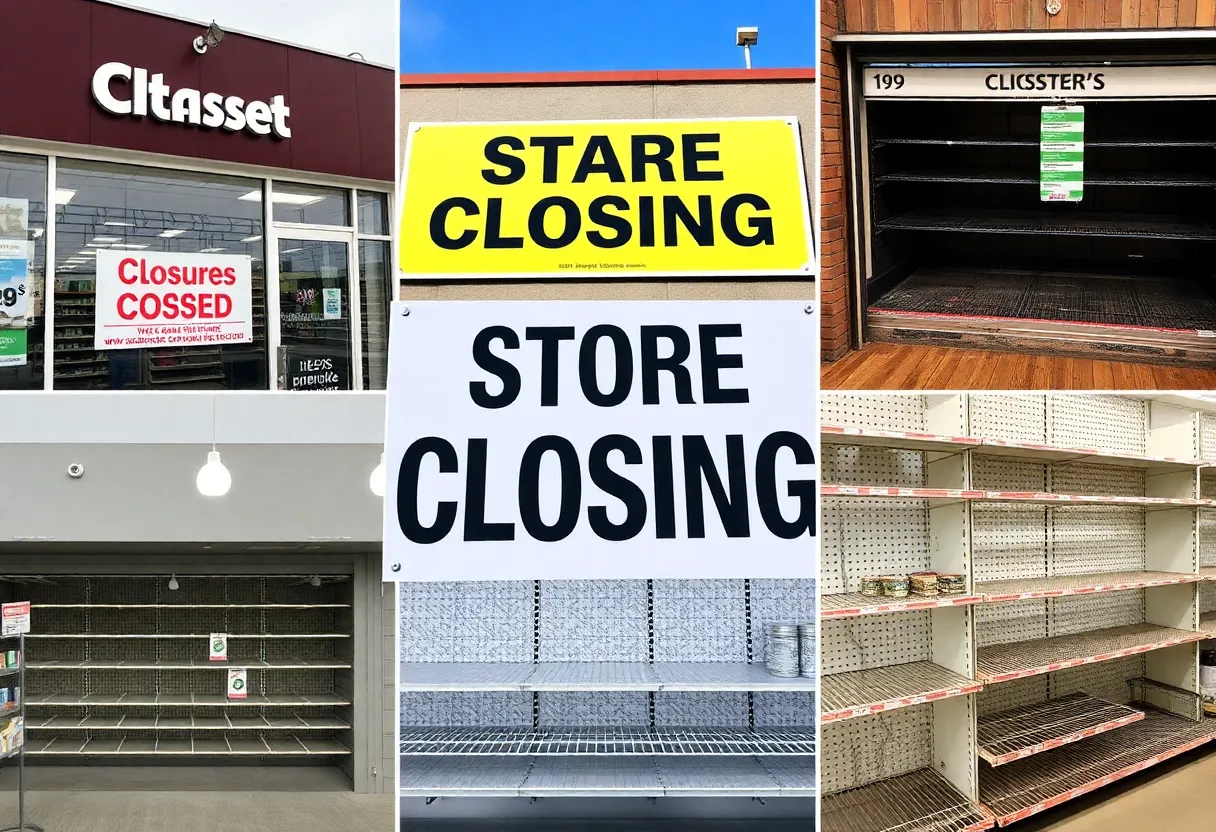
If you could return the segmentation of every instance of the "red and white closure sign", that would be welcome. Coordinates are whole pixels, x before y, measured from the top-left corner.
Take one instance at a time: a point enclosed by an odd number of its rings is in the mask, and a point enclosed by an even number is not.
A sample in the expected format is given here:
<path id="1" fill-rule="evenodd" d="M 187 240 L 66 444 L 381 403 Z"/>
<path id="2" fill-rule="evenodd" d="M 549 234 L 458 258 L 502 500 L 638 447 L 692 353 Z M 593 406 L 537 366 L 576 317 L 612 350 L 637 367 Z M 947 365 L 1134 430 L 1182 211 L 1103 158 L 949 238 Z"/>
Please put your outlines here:
<path id="1" fill-rule="evenodd" d="M 9 636 L 30 633 L 30 602 L 17 602 L 0 605 L 0 636 Z"/>
<path id="2" fill-rule="evenodd" d="M 96 310 L 94 349 L 101 351 L 146 348 L 164 348 L 253 342 L 251 257 L 244 255 L 146 253 L 100 249 L 96 258 Z"/>

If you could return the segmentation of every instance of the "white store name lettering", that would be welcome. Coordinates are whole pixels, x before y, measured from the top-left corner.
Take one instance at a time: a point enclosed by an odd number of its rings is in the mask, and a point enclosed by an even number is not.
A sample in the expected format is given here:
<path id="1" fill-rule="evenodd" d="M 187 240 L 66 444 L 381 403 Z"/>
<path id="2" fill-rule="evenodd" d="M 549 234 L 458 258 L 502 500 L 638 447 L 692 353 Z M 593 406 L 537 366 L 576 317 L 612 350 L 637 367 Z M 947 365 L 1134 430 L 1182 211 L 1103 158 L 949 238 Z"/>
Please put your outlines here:
<path id="1" fill-rule="evenodd" d="M 260 136 L 272 135 L 284 139 L 292 137 L 287 121 L 291 113 L 283 95 L 275 95 L 269 101 L 251 100 L 183 87 L 174 89 L 165 84 L 163 74 L 117 62 L 107 62 L 95 71 L 92 81 L 93 98 L 102 109 L 112 114 L 139 117 L 150 116 L 159 121 L 222 129 L 231 132 L 247 131 Z M 112 89 L 116 82 L 122 85 L 124 92 L 116 94 Z"/>

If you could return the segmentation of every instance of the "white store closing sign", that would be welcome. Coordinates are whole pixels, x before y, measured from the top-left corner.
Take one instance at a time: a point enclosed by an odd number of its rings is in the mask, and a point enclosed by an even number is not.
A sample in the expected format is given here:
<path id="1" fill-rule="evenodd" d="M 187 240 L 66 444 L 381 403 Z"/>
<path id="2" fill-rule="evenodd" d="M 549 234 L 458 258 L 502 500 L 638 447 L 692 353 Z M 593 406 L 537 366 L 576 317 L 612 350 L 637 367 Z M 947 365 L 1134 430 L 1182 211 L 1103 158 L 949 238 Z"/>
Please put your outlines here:
<path id="1" fill-rule="evenodd" d="M 818 314 L 806 302 L 397 302 L 391 324 L 386 441 L 385 580 L 399 581 L 678 578 L 807 578 L 816 576 Z"/>

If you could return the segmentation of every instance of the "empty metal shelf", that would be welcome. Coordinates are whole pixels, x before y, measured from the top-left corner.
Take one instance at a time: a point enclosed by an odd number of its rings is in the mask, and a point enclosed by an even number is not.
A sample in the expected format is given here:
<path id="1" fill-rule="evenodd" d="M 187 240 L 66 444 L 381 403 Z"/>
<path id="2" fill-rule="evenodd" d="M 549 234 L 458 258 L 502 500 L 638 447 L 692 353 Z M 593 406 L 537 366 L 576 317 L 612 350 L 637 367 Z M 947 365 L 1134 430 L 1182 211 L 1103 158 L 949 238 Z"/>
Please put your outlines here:
<path id="1" fill-rule="evenodd" d="M 212 739 L 185 738 L 165 739 L 145 738 L 133 739 L 125 737 L 109 738 L 81 738 L 56 737 L 49 739 L 26 738 L 26 754 L 36 756 L 150 756 L 195 755 L 222 756 L 284 756 L 349 755 L 351 750 L 335 739 L 290 736 L 250 738 L 222 737 Z"/>
<path id="2" fill-rule="evenodd" d="M 736 729 L 732 728 L 562 728 L 544 729 L 465 727 L 408 728 L 402 727 L 400 750 L 402 756 L 483 756 L 488 755 L 539 756 L 651 756 L 709 755 L 716 756 L 805 755 L 814 753 L 815 740 L 813 728 Z"/>
<path id="3" fill-rule="evenodd" d="M 988 210 L 984 211 L 942 208 L 938 209 L 917 209 L 878 221 L 875 226 L 881 230 L 941 231 L 998 234 L 1021 234 L 1145 239 L 1216 240 L 1216 230 L 1199 218 L 1188 217 L 1124 214 L 1089 214 L 1077 212 Z"/>
<path id="4" fill-rule="evenodd" d="M 229 699 L 222 695 L 194 694 L 145 694 L 139 693 L 105 694 L 49 693 L 29 692 L 26 697 L 26 708 L 42 706 L 75 707 L 265 707 L 269 706 L 300 707 L 343 706 L 350 705 L 350 701 L 338 695 L 321 693 L 301 695 L 295 694 L 250 694 L 244 699 Z"/>
<path id="5" fill-rule="evenodd" d="M 146 731 L 173 730 L 343 730 L 352 727 L 345 719 L 328 716 L 309 717 L 298 715 L 287 717 L 268 717 L 257 715 L 246 717 L 227 715 L 211 718 L 187 716 L 181 717 L 170 717 L 155 715 L 148 717 L 122 713 L 102 716 L 27 716 L 27 728 L 54 731 L 105 730 Z"/>
<path id="6" fill-rule="evenodd" d="M 974 587 L 986 603 L 1122 591 L 1157 586 L 1196 582 L 1202 579 L 1196 574 L 1137 571 L 1127 572 L 1089 574 L 978 582 Z"/>
<path id="7" fill-rule="evenodd" d="M 401 796 L 406 797 L 509 796 L 546 797 L 694 797 L 699 796 L 814 797 L 815 793 L 815 765 L 813 756 L 759 759 L 745 756 L 724 758 L 697 756 L 675 757 L 601 757 L 563 758 L 516 756 L 462 757 L 457 756 L 406 757 L 401 760 Z"/>
<path id="8" fill-rule="evenodd" d="M 987 810 L 972 803 L 945 780 L 930 769 L 925 768 L 857 788 L 822 797 L 822 832 L 969 832 L 978 832 L 993 828 L 995 820 Z"/>
<path id="9" fill-rule="evenodd" d="M 873 146 L 894 145 L 981 146 L 1040 148 L 1040 139 L 1005 138 L 1001 137 L 971 137 L 953 138 L 931 137 L 888 137 L 872 139 Z M 1173 148 L 1205 148 L 1216 147 L 1216 140 L 1202 140 L 1129 137 L 1108 139 L 1090 139 L 1085 142 L 1086 148 L 1146 148 L 1150 147 Z"/>
<path id="10" fill-rule="evenodd" d="M 211 633 L 191 634 L 159 633 L 127 634 L 80 633 L 60 633 L 43 632 L 26 634 L 27 639 L 69 640 L 78 639 L 110 639 L 195 640 L 209 640 Z M 249 634 L 224 634 L 228 640 L 285 639 L 297 640 L 312 639 L 340 639 L 352 637 L 347 633 L 296 633 L 268 634 L 247 633 Z"/>
<path id="11" fill-rule="evenodd" d="M 863 716 L 976 692 L 982 689 L 982 684 L 933 663 L 922 661 L 828 675 L 822 679 L 822 692 L 821 719 L 825 723 Z"/>
<path id="12" fill-rule="evenodd" d="M 1095 698 L 1082 692 L 1069 695 L 980 717 L 978 721 L 979 755 L 992 766 L 999 766 L 1144 720 L 1143 711 Z"/>
<path id="13" fill-rule="evenodd" d="M 705 663 L 583 662 L 549 663 L 403 663 L 400 668 L 401 690 L 418 692 L 437 691 L 758 691 L 814 691 L 817 687 L 813 678 L 790 678 L 774 676 L 761 664 L 738 662 Z"/>
<path id="14" fill-rule="evenodd" d="M 92 670 L 204 670 L 234 668 L 269 670 L 298 669 L 349 669 L 353 665 L 346 659 L 292 659 L 233 661 L 211 661 L 205 658 L 175 660 L 109 659 L 30 661 L 27 665 L 28 669 L 51 670 L 77 669 Z"/>
<path id="15" fill-rule="evenodd" d="M 1038 186 L 1040 182 L 1039 172 L 1022 169 L 926 169 L 897 171 L 876 176 L 876 182 L 934 182 L 968 184 L 1020 184 Z M 1216 187 L 1216 179 L 1199 174 L 1189 175 L 1148 171 L 1111 172 L 1086 172 L 1084 182 L 1085 186 Z"/>
<path id="16" fill-rule="evenodd" d="M 820 618 L 843 618 L 946 607 L 970 605 L 978 603 L 984 600 L 977 594 L 921 596 L 911 595 L 904 598 L 899 598 L 865 595 L 857 593 L 846 593 L 830 594 L 821 597 Z"/>

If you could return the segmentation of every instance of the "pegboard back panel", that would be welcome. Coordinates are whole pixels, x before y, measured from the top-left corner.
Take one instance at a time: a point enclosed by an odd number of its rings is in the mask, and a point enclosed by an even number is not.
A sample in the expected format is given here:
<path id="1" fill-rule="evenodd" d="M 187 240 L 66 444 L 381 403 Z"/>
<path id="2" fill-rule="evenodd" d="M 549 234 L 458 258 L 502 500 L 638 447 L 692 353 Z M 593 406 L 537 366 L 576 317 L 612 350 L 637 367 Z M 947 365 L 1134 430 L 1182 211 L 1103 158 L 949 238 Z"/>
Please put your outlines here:
<path id="1" fill-rule="evenodd" d="M 900 575 L 929 569 L 930 543 L 928 506 L 925 501 L 904 501 L 826 498 L 823 503 L 820 545 L 821 591 L 827 594 L 859 591 L 861 578 L 865 576 Z"/>
<path id="2" fill-rule="evenodd" d="M 1216 498 L 1216 472 L 1205 472 L 1201 474 L 1200 485 L 1200 497 L 1204 499 L 1212 499 Z"/>
<path id="3" fill-rule="evenodd" d="M 929 611 L 915 611 L 874 616 L 826 620 L 821 622 L 820 642 L 821 672 L 826 675 L 906 663 L 931 660 L 931 620 Z"/>
<path id="4" fill-rule="evenodd" d="M 747 602 L 743 580 L 655 580 L 653 584 L 654 660 L 660 662 L 747 662 Z"/>
<path id="5" fill-rule="evenodd" d="M 751 632 L 753 657 L 755 662 L 764 662 L 767 646 L 767 626 L 771 623 L 813 624 L 816 620 L 816 581 L 809 579 L 755 579 L 750 582 Z"/>
<path id="6" fill-rule="evenodd" d="M 924 396 L 915 394 L 863 394 L 824 393 L 820 397 L 820 423 L 823 424 L 886 430 L 922 432 L 926 429 L 926 404 Z"/>
<path id="7" fill-rule="evenodd" d="M 1045 396 L 1041 394 L 973 394 L 968 397 L 970 435 L 975 437 L 1042 444 L 1047 443 L 1046 412 Z"/>
<path id="8" fill-rule="evenodd" d="M 976 695 L 977 713 L 981 717 L 1011 709 L 1044 702 L 1049 698 L 1050 685 L 1047 676 L 1035 676 L 989 686 Z"/>
<path id="9" fill-rule="evenodd" d="M 1061 636 L 1100 629 L 1141 623 L 1145 621 L 1144 598 L 1144 589 L 1119 592 L 1063 597 L 1048 600 L 1052 636 Z"/>
<path id="10" fill-rule="evenodd" d="M 1069 575 L 1119 571 L 1139 571 L 1145 569 L 1146 547 L 1145 514 L 1144 509 L 1118 506 L 1071 506 L 1051 508 L 1049 529 L 1052 558 L 1052 575 Z"/>
<path id="11" fill-rule="evenodd" d="M 880 447 L 865 447 L 831 444 L 822 448 L 823 477 L 825 482 L 858 485 L 914 487 L 925 486 L 925 466 L 923 452 L 897 450 Z"/>
<path id="12" fill-rule="evenodd" d="M 998 604 L 984 604 L 976 606 L 976 642 L 978 647 L 1044 638 L 1048 637 L 1047 602 L 1041 598 Z"/>
<path id="13" fill-rule="evenodd" d="M 530 693 L 514 692 L 457 692 L 425 693 L 403 692 L 400 696 L 400 724 L 405 727 L 441 727 L 464 726 L 505 727 L 532 727 L 532 697 Z"/>
<path id="14" fill-rule="evenodd" d="M 824 725 L 821 730 L 819 765 L 821 793 L 825 795 L 868 784 L 932 765 L 933 730 L 931 705 L 922 705 Z"/>
<path id="15" fill-rule="evenodd" d="M 1216 583 L 1201 583 L 1199 586 L 1199 608 L 1201 613 L 1216 612 Z"/>
<path id="16" fill-rule="evenodd" d="M 1200 442 L 1201 458 L 1216 463 L 1216 412 L 1200 412 Z"/>
<path id="17" fill-rule="evenodd" d="M 656 727 L 689 727 L 693 726 L 746 728 L 749 724 L 747 694 L 740 692 L 661 692 L 654 695 Z"/>
<path id="18" fill-rule="evenodd" d="M 539 704 L 539 723 L 541 728 L 592 726 L 599 727 L 623 727 L 644 726 L 649 724 L 649 696 L 643 692 L 597 691 L 572 693 L 564 692 L 546 692 L 538 694 Z M 707 714 L 717 713 L 716 709 L 703 704 L 701 711 Z M 694 718 L 694 714 L 687 714 L 688 718 Z"/>
<path id="19" fill-rule="evenodd" d="M 1098 465 L 1074 464 L 1056 464 L 1051 466 L 1050 476 L 1051 490 L 1056 493 L 1092 495 L 1145 496 L 1145 473 L 1143 469 Z"/>
<path id="20" fill-rule="evenodd" d="M 1008 580 L 1046 576 L 1047 572 L 1047 509 L 1041 506 L 1001 505 L 978 503 L 972 506 L 972 553 L 973 573 L 975 581 Z"/>
<path id="21" fill-rule="evenodd" d="M 563 580 L 542 582 L 540 593 L 540 662 L 627 661 L 646 662 L 649 653 L 647 585 L 644 580 Z M 533 610 L 529 602 L 528 614 Z"/>
<path id="22" fill-rule="evenodd" d="M 1143 655 L 1139 655 L 1060 671 L 1049 675 L 1052 698 L 1080 692 L 1105 700 L 1123 704 L 1129 702 L 1129 690 L 1127 680 L 1145 676 L 1145 659 Z"/>
<path id="23" fill-rule="evenodd" d="M 972 456 L 972 488 L 983 490 L 1026 491 L 1040 492 L 1047 490 L 1047 466 L 1040 462 L 989 456 L 976 452 Z"/>
<path id="24" fill-rule="evenodd" d="M 529 662 L 533 660 L 533 583 L 528 581 L 505 582 L 461 582 L 403 583 L 399 585 L 400 609 L 400 658 L 407 662 Z"/>
<path id="25" fill-rule="evenodd" d="M 779 692 L 766 691 L 754 693 L 754 723 L 756 728 L 791 727 L 814 727 L 817 713 L 815 694 L 808 692 Z"/>
<path id="26" fill-rule="evenodd" d="M 1094 448 L 1132 454 L 1146 454 L 1148 423 L 1148 410 L 1146 401 L 1114 395 L 1047 394 L 1048 444 L 1064 447 Z"/>

